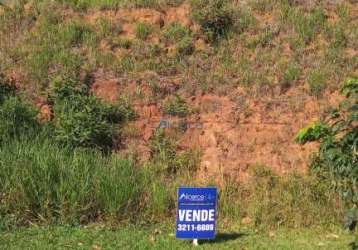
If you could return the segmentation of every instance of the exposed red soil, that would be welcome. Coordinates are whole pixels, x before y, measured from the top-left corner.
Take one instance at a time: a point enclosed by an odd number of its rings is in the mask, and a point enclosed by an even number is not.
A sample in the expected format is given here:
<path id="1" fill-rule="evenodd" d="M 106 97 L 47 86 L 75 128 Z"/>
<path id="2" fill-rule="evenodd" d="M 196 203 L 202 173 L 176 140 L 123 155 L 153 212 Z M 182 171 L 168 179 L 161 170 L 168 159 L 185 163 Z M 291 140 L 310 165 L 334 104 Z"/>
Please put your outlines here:
<path id="1" fill-rule="evenodd" d="M 117 101 L 120 95 L 120 89 L 119 82 L 115 79 L 102 79 L 95 81 L 91 89 L 96 95 L 98 97 L 109 102 L 114 103 Z"/>
<path id="2" fill-rule="evenodd" d="M 189 130 L 183 143 L 190 145 L 198 144 L 202 151 L 201 169 L 198 173 L 199 178 L 219 180 L 226 175 L 239 178 L 246 177 L 248 168 L 253 165 L 260 164 L 270 167 L 275 173 L 282 174 L 292 172 L 306 172 L 308 166 L 311 153 L 317 148 L 317 144 L 312 143 L 301 146 L 295 143 L 293 138 L 297 131 L 308 123 L 317 119 L 322 108 L 329 103 L 335 102 L 336 98 L 329 96 L 321 103 L 311 97 L 294 92 L 274 98 L 264 96 L 259 100 L 255 100 L 246 96 L 247 104 L 239 105 L 228 98 L 209 95 L 197 98 L 196 103 L 200 105 L 208 105 L 208 103 L 215 103 L 216 109 L 209 112 L 200 114 L 200 120 L 203 124 L 203 130 Z M 300 107 L 289 106 L 300 104 Z"/>
<path id="3" fill-rule="evenodd" d="M 295 89 L 284 94 L 260 96 L 256 98 L 252 95 L 239 90 L 229 96 L 205 95 L 196 95 L 187 100 L 191 107 L 199 108 L 200 112 L 188 118 L 189 123 L 193 126 L 185 132 L 179 143 L 180 149 L 199 148 L 202 154 L 198 175 L 198 179 L 212 179 L 219 182 L 224 176 L 229 175 L 235 178 L 246 179 L 250 167 L 256 164 L 266 165 L 279 174 L 294 172 L 306 173 L 311 153 L 317 149 L 317 143 L 311 143 L 301 146 L 294 142 L 294 137 L 298 130 L 309 123 L 318 119 L 323 109 L 329 105 L 336 104 L 340 99 L 338 93 L 328 93 L 319 100 L 306 94 L 302 91 Z M 136 104 L 135 108 L 138 118 L 128 126 L 134 127 L 135 132 L 127 136 L 125 143 L 129 148 L 135 148 L 142 160 L 147 160 L 151 154 L 148 146 L 150 139 L 162 116 L 157 103 L 147 103 L 143 101 Z M 125 86 L 113 79 L 95 81 L 92 89 L 96 95 L 113 103 L 123 91 L 128 95 L 134 94 L 136 83 L 130 83 Z M 145 81 L 139 85 L 149 94 L 150 90 L 145 90 Z M 195 127 L 199 123 L 202 127 Z"/>
<path id="4" fill-rule="evenodd" d="M 161 28 L 165 25 L 173 23 L 178 23 L 189 28 L 194 31 L 196 31 L 199 29 L 198 25 L 193 23 L 190 17 L 190 4 L 182 4 L 181 6 L 175 7 L 170 8 L 165 11 L 160 11 L 148 8 L 124 9 L 99 11 L 95 10 L 88 12 L 90 13 L 84 17 L 91 24 L 95 25 L 97 20 L 101 18 L 105 18 L 111 21 L 116 24 L 121 26 L 122 30 L 120 37 L 128 39 L 134 39 L 136 34 L 136 25 L 139 23 L 146 23 L 150 25 L 155 28 Z M 158 38 L 156 34 L 152 34 L 148 39 L 155 42 Z"/>

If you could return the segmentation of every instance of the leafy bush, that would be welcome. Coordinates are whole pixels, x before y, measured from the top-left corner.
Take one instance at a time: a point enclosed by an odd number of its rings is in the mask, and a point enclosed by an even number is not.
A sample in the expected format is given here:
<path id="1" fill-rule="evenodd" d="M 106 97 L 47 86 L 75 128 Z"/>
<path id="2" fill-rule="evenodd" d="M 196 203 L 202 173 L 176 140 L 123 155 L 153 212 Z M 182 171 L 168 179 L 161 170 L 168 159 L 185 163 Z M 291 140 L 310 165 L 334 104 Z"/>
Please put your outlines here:
<path id="1" fill-rule="evenodd" d="M 324 137 L 328 135 L 330 132 L 329 128 L 323 123 L 321 122 L 315 122 L 301 129 L 298 133 L 295 138 L 295 141 L 301 144 L 311 141 L 315 141 L 319 140 Z"/>
<path id="2" fill-rule="evenodd" d="M 116 135 L 115 124 L 123 122 L 134 117 L 134 111 L 129 107 L 128 103 L 122 101 L 116 106 L 110 105 L 102 102 L 87 90 L 86 86 L 80 85 L 75 82 L 70 80 L 62 81 L 61 80 L 54 83 L 52 100 L 54 103 L 54 119 L 53 123 L 55 128 L 55 136 L 56 140 L 66 145 L 70 145 L 74 147 L 97 147 L 103 149 L 109 149 L 112 145 L 114 136 Z"/>
<path id="3" fill-rule="evenodd" d="M 214 42 L 225 36 L 227 33 L 233 26 L 235 22 L 234 18 L 234 14 L 232 9 L 229 5 L 229 1 L 225 0 L 192 0 L 193 14 L 193 19 L 198 22 L 210 41 Z"/>
<path id="4" fill-rule="evenodd" d="M 323 173 L 327 173 L 335 179 L 334 184 L 334 188 L 339 191 L 343 198 L 348 202 L 358 204 L 358 167 L 358 129 L 357 125 L 358 117 L 358 78 L 353 78 L 347 80 L 343 85 L 340 92 L 345 95 L 347 99 L 336 109 L 334 109 L 327 115 L 324 127 L 328 126 L 330 133 L 324 133 L 323 136 L 313 137 L 311 139 L 316 140 L 320 139 L 321 143 L 318 154 L 317 152 L 312 163 L 312 169 Z M 302 143 L 304 143 L 308 140 L 298 140 Z"/>

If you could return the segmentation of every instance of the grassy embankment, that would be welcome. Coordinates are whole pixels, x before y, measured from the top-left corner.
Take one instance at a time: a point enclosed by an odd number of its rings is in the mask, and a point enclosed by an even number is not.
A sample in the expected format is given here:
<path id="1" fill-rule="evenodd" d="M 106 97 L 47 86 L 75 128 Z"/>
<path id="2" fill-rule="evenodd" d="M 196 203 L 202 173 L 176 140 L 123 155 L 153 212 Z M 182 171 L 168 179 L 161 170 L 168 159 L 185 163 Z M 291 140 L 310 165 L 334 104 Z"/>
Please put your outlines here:
<path id="1" fill-rule="evenodd" d="M 54 244 L 52 233 L 42 234 L 44 229 L 16 229 L 17 226 L 58 224 L 73 225 L 101 222 L 117 226 L 125 224 L 156 223 L 166 221 L 173 217 L 176 187 L 180 184 L 195 184 L 191 177 L 196 170 L 199 153 L 191 151 L 177 153 L 176 146 L 177 137 L 158 131 L 151 139 L 151 159 L 141 167 L 134 154 L 122 156 L 113 152 L 124 132 L 121 126 L 135 117 L 128 101 L 158 102 L 162 104 L 162 112 L 184 118 L 191 110 L 179 96 L 185 97 L 195 92 L 225 94 L 240 86 L 264 92 L 277 87 L 283 92 L 290 88 L 304 87 L 308 94 L 318 97 L 326 90 L 335 90 L 343 79 L 352 74 L 357 67 L 357 58 L 349 56 L 357 45 L 357 27 L 352 20 L 350 11 L 353 6 L 348 2 L 335 6 L 333 10 L 319 4 L 308 11 L 302 6 L 283 1 L 253 1 L 247 6 L 241 6 L 229 1 L 219 4 L 214 1 L 190 1 L 192 8 L 191 18 L 199 25 L 200 30 L 194 31 L 180 24 L 173 24 L 162 27 L 141 23 L 135 25 L 135 39 L 121 38 L 122 26 L 103 16 L 91 23 L 85 18 L 87 13 L 126 6 L 160 8 L 178 4 L 182 1 L 127 1 L 21 1 L 0 13 L 0 71 L 8 75 L 15 71 L 15 79 L 22 89 L 9 88 L 8 76 L 0 79 L 0 230 L 15 230 L 2 232 L 2 244 L 28 244 L 27 238 L 35 235 L 45 238 L 33 242 L 35 249 L 37 244 Z M 344 206 L 330 186 L 330 182 L 314 175 L 302 176 L 295 175 L 277 176 L 263 166 L 252 169 L 253 181 L 250 186 L 241 186 L 224 177 L 220 190 L 219 219 L 233 228 L 244 225 L 248 227 L 248 235 L 232 240 L 205 246 L 215 248 L 218 244 L 230 247 L 239 246 L 256 248 L 269 244 L 278 244 L 304 248 L 311 242 L 319 248 L 321 238 L 325 248 L 337 249 L 334 244 L 345 246 L 352 236 L 339 233 L 337 241 L 326 237 L 315 239 L 315 229 L 291 229 L 321 226 L 328 228 L 341 222 Z M 112 106 L 99 101 L 88 89 L 94 72 L 99 69 L 134 82 L 141 80 L 148 70 L 157 75 L 148 82 L 152 95 L 145 97 L 139 86 L 134 96 L 123 96 Z M 150 231 L 130 227 L 116 232 L 104 230 L 107 238 L 97 244 L 139 244 L 145 249 L 153 246 L 146 239 Z M 95 244 L 91 239 L 100 233 L 96 230 L 61 227 L 54 227 L 60 246 L 72 238 L 78 248 Z M 50 120 L 43 123 L 38 123 L 36 111 L 29 104 L 36 96 L 42 96 L 54 111 Z M 161 79 L 179 78 L 185 83 L 173 94 L 161 86 Z M 158 238 L 157 248 L 172 243 L 181 248 L 186 244 L 167 240 L 168 228 L 164 228 Z M 277 228 L 277 242 L 263 233 L 253 234 L 254 229 L 268 230 Z M 268 14 L 274 16 L 272 24 L 263 23 L 259 18 Z M 197 39 L 203 39 L 208 47 L 201 50 L 194 46 Z M 150 38 L 152 34 L 158 34 L 162 44 L 154 44 Z M 334 12 L 335 22 L 328 20 L 326 12 Z M 283 48 L 288 44 L 290 48 L 289 55 L 283 55 Z M 297 241 L 289 240 L 295 232 L 300 232 Z M 317 233 L 326 236 L 326 229 Z"/>

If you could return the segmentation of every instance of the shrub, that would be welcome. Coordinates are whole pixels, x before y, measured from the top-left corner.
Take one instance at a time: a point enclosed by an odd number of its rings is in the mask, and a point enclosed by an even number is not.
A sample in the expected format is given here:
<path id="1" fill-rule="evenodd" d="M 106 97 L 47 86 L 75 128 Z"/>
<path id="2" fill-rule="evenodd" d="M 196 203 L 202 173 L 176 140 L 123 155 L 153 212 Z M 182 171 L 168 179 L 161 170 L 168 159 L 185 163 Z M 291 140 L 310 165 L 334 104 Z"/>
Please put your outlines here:
<path id="1" fill-rule="evenodd" d="M 301 129 L 297 134 L 295 138 L 295 141 L 301 144 L 311 141 L 316 141 L 321 139 L 329 134 L 330 132 L 329 128 L 323 123 L 321 122 L 315 122 Z"/>
<path id="2" fill-rule="evenodd" d="M 357 167 L 358 161 L 358 130 L 357 126 L 358 116 L 358 81 L 356 77 L 348 80 L 342 86 L 341 91 L 347 98 L 337 109 L 333 109 L 325 118 L 325 126 L 328 126 L 330 133 L 325 133 L 319 137 L 312 137 L 311 139 L 316 140 L 320 139 L 321 143 L 318 153 L 313 156 L 312 169 L 321 173 L 331 175 L 334 179 L 334 187 L 348 203 L 353 203 L 358 204 L 358 189 L 357 185 L 358 181 L 358 171 Z M 301 143 L 304 143 L 308 140 L 302 140 Z"/>
<path id="3" fill-rule="evenodd" d="M 194 20 L 200 24 L 202 29 L 207 36 L 210 41 L 214 42 L 225 36 L 227 33 L 233 26 L 235 22 L 234 18 L 234 14 L 231 7 L 229 5 L 229 1 L 225 0 L 195 0 L 197 1 L 192 1 L 193 13 L 192 15 Z"/>
<path id="4" fill-rule="evenodd" d="M 188 115 L 189 113 L 189 109 L 184 99 L 177 95 L 174 96 L 167 99 L 163 106 L 164 112 L 166 114 L 167 114 L 175 116 L 184 117 Z"/>
<path id="5" fill-rule="evenodd" d="M 121 102 L 116 106 L 110 105 L 102 102 L 91 93 L 89 93 L 86 87 L 82 85 L 76 85 L 76 82 L 69 80 L 55 82 L 52 99 L 54 103 L 54 119 L 53 123 L 55 128 L 55 137 L 57 141 L 75 147 L 97 147 L 106 150 L 112 146 L 113 138 L 116 134 L 115 123 L 120 123 L 132 118 L 134 114 L 133 110 L 129 107 L 128 103 Z"/>

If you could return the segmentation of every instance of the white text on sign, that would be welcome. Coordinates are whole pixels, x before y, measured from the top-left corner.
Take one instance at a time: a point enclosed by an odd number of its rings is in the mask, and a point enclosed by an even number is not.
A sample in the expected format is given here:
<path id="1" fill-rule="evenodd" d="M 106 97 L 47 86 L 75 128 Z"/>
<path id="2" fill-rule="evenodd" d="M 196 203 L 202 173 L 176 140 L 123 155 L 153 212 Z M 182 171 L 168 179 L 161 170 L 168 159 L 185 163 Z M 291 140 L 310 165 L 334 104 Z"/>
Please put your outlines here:
<path id="1" fill-rule="evenodd" d="M 214 209 L 204 210 L 193 210 L 185 209 L 187 210 L 182 209 L 180 210 L 179 211 L 179 221 L 186 221 L 190 222 L 203 221 L 215 221 L 215 211 Z"/>

